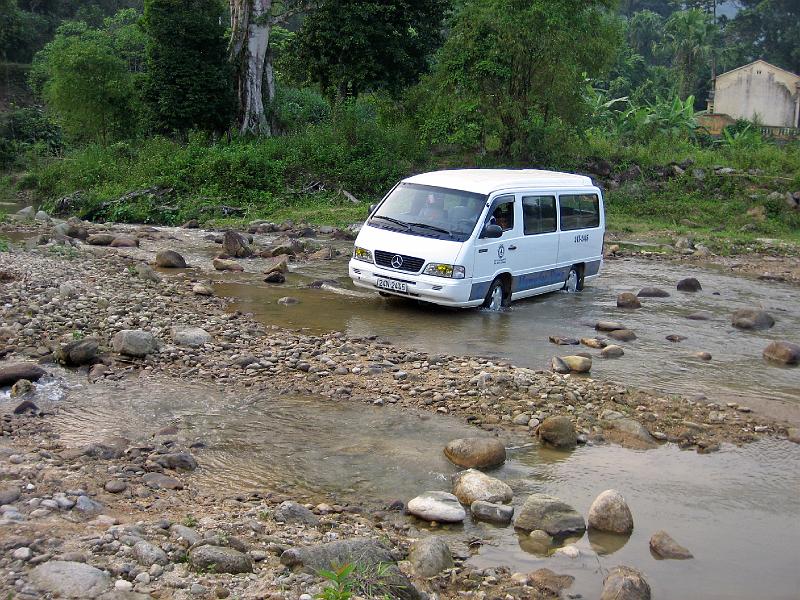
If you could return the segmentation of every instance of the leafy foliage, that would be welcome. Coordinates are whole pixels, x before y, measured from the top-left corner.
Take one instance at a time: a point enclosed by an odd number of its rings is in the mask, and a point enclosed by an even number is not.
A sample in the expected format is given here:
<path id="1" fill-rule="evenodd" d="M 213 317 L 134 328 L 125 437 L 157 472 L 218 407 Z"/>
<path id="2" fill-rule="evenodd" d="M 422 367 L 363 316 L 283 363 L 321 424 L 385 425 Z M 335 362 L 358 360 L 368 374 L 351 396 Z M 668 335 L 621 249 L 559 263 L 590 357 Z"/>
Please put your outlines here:
<path id="1" fill-rule="evenodd" d="M 60 153 L 64 148 L 61 129 L 37 106 L 27 108 L 17 108 L 4 114 L 0 114 L 0 167 L 7 168 L 17 166 L 23 155 L 28 152 L 33 152 L 41 156 L 55 155 Z"/>

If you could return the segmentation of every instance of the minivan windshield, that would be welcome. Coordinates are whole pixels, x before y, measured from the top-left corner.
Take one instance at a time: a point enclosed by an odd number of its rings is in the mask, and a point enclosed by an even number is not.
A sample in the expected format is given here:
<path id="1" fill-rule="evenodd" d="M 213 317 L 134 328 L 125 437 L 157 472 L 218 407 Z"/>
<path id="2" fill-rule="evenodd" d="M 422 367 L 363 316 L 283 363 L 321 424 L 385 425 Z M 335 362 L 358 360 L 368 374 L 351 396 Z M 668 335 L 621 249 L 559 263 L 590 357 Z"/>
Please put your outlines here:
<path id="1" fill-rule="evenodd" d="M 386 198 L 369 221 L 370 226 L 426 237 L 432 237 L 463 242 L 470 237 L 487 201 L 486 195 L 438 187 L 407 183 L 400 183 Z"/>

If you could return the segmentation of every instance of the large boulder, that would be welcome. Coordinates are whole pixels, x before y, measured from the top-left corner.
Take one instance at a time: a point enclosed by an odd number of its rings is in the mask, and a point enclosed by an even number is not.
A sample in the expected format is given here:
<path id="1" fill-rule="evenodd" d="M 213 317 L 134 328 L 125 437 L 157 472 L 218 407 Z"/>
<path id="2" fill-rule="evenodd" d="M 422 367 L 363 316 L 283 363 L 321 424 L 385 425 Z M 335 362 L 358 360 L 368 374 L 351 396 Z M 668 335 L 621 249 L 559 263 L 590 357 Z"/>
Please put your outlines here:
<path id="1" fill-rule="evenodd" d="M 437 536 L 432 536 L 415 541 L 410 547 L 408 559 L 413 566 L 416 573 L 423 577 L 432 577 L 447 569 L 455 567 L 451 551 L 444 538 Z"/>
<path id="2" fill-rule="evenodd" d="M 542 530 L 553 536 L 563 537 L 572 534 L 582 535 L 585 531 L 586 527 L 584 519 L 575 509 L 558 498 L 545 494 L 531 494 L 519 510 L 514 521 L 514 527 L 527 532 Z"/>
<path id="3" fill-rule="evenodd" d="M 80 340 L 74 341 L 56 348 L 54 354 L 56 361 L 63 365 L 70 367 L 75 367 L 94 364 L 99 360 L 98 356 L 99 344 L 97 340 L 93 338 L 88 338 Z"/>
<path id="4" fill-rule="evenodd" d="M 651 600 L 651 591 L 649 586 L 639 571 L 625 566 L 613 567 L 603 582 L 603 588 L 600 600 Z"/>
<path id="5" fill-rule="evenodd" d="M 759 309 L 740 309 L 733 312 L 731 323 L 735 328 L 746 330 L 765 330 L 774 326 L 775 322 L 774 318 L 768 313 Z"/>
<path id="6" fill-rule="evenodd" d="M 96 568 L 81 562 L 52 560 L 36 566 L 28 575 L 29 582 L 37 589 L 59 597 L 88 599 L 86 598 L 96 598 L 110 587 L 110 578 L 108 574 Z"/>
<path id="7" fill-rule="evenodd" d="M 616 490 L 611 489 L 603 492 L 594 500 L 590 507 L 588 517 L 588 524 L 590 528 L 600 531 L 621 534 L 630 534 L 633 530 L 633 518 L 630 510 L 621 493 Z"/>
<path id="8" fill-rule="evenodd" d="M 222 245 L 223 252 L 228 256 L 235 258 L 242 258 L 251 256 L 253 252 L 244 236 L 232 230 L 228 230 L 224 234 Z"/>
<path id="9" fill-rule="evenodd" d="M 232 574 L 245 573 L 249 573 L 253 570 L 251 558 L 246 554 L 229 547 L 209 545 L 203 545 L 192 549 L 189 553 L 189 563 L 195 570 L 202 571 L 211 571 L 215 573 L 228 573 Z"/>
<path id="10" fill-rule="evenodd" d="M 164 250 L 158 252 L 155 257 L 155 265 L 162 268 L 186 268 L 187 264 L 183 256 L 177 252 L 172 250 Z"/>
<path id="11" fill-rule="evenodd" d="M 618 295 L 617 300 L 617 307 L 622 308 L 630 309 L 634 309 L 641 308 L 641 303 L 636 295 L 629 292 L 625 292 Z"/>
<path id="12" fill-rule="evenodd" d="M 153 354 L 158 351 L 158 341 L 152 333 L 141 330 L 120 330 L 112 339 L 112 347 L 115 352 L 125 355 L 135 357 L 144 357 L 149 354 Z"/>
<path id="13" fill-rule="evenodd" d="M 444 449 L 445 456 L 453 463 L 461 467 L 483 469 L 499 466 L 505 462 L 506 456 L 506 450 L 504 444 L 496 438 L 465 438 L 455 439 L 449 442 Z"/>
<path id="14" fill-rule="evenodd" d="M 551 416 L 544 419 L 537 429 L 537 434 L 540 439 L 556 447 L 565 448 L 574 447 L 577 442 L 577 435 L 575 427 L 571 420 L 565 416 Z"/>
<path id="15" fill-rule="evenodd" d="M 657 558 L 664 559 L 674 559 L 682 560 L 694 558 L 692 553 L 687 549 L 676 542 L 667 532 L 661 530 L 652 535 L 649 541 L 649 546 L 651 551 Z"/>
<path id="16" fill-rule="evenodd" d="M 452 476 L 454 494 L 462 504 L 470 505 L 477 500 L 492 502 L 509 502 L 513 496 L 513 491 L 505 482 L 487 475 L 475 469 L 470 469 L 457 473 Z"/>
<path id="17" fill-rule="evenodd" d="M 783 341 L 776 341 L 769 344 L 763 351 L 763 357 L 768 360 L 777 363 L 787 365 L 795 365 L 800 364 L 800 345 Z"/>
<path id="18" fill-rule="evenodd" d="M 408 502 L 407 509 L 408 513 L 427 521 L 446 523 L 454 523 L 463 521 L 466 516 L 466 512 L 455 495 L 446 492 L 436 491 L 428 491 L 414 498 Z"/>
<path id="19" fill-rule="evenodd" d="M 45 373 L 44 369 L 33 363 L 13 363 L 0 366 L 0 387 L 11 386 L 15 384 L 18 380 L 24 379 L 30 381 L 36 381 L 42 377 Z"/>
<path id="20" fill-rule="evenodd" d="M 677 290 L 687 292 L 698 292 L 702 290 L 702 287 L 700 283 L 696 278 L 691 277 L 680 280 L 677 284 Z"/>
<path id="21" fill-rule="evenodd" d="M 175 326 L 171 328 L 172 339 L 177 345 L 186 347 L 197 348 L 209 343 L 212 341 L 212 336 L 205 330 L 199 327 L 179 326 Z"/>

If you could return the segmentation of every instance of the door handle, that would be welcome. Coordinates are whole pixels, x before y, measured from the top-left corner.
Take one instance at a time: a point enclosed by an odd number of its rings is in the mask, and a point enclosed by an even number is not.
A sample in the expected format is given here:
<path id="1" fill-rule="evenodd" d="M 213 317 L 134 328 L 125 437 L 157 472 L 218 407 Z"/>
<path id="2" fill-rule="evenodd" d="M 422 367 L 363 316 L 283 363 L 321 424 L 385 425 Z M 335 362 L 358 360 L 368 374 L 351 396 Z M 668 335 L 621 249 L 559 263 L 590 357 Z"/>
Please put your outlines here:
<path id="1" fill-rule="evenodd" d="M 483 249 L 479 249 L 478 252 L 480 253 L 484 253 L 488 252 L 488 249 L 484 249 L 486 248 Z"/>
<path id="2" fill-rule="evenodd" d="M 508 247 L 509 250 L 516 250 L 517 248 L 517 247 L 513 245 Z"/>

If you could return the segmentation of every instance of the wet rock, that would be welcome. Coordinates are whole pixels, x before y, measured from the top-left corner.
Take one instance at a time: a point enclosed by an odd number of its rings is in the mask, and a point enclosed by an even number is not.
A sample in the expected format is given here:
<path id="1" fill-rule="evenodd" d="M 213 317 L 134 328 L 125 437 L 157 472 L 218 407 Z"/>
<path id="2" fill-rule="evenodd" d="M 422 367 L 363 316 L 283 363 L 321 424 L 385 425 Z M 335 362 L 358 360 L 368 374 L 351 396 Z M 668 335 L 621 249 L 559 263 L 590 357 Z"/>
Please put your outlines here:
<path id="1" fill-rule="evenodd" d="M 277 270 L 272 272 L 268 273 L 264 279 L 266 283 L 276 284 L 280 284 L 285 283 L 286 279 L 285 275 Z"/>
<path id="2" fill-rule="evenodd" d="M 551 369 L 555 372 L 561 374 L 566 374 L 570 373 L 570 369 L 568 365 L 559 357 L 553 357 L 551 360 Z"/>
<path id="3" fill-rule="evenodd" d="M 235 258 L 242 258 L 251 256 L 253 252 L 243 235 L 231 230 L 229 230 L 224 233 L 222 245 L 223 252 L 228 256 Z"/>
<path id="4" fill-rule="evenodd" d="M 172 250 L 164 250 L 158 252 L 155 257 L 155 263 L 158 267 L 165 268 L 186 268 L 187 266 L 184 257 L 177 252 Z"/>
<path id="5" fill-rule="evenodd" d="M 763 351 L 763 357 L 768 360 L 777 363 L 785 365 L 796 365 L 800 364 L 800 345 L 784 341 L 776 341 L 769 344 Z"/>
<path id="6" fill-rule="evenodd" d="M 97 339 L 92 338 L 86 338 L 86 339 L 74 341 L 56 348 L 54 355 L 57 362 L 65 366 L 74 367 L 93 364 L 98 361 L 99 344 Z"/>
<path id="7" fill-rule="evenodd" d="M 180 346 L 198 348 L 212 341 L 212 336 L 205 330 L 198 327 L 176 326 L 171 328 L 171 332 L 174 343 Z"/>
<path id="8" fill-rule="evenodd" d="M 700 310 L 702 311 L 697 311 L 689 314 L 686 318 L 690 320 L 701 321 L 707 321 L 712 319 L 713 315 L 708 311 Z"/>
<path id="9" fill-rule="evenodd" d="M 108 246 L 113 242 L 115 238 L 115 234 L 105 233 L 97 233 L 89 235 L 86 239 L 86 243 L 90 245 L 99 246 Z"/>
<path id="10" fill-rule="evenodd" d="M 153 354 L 157 352 L 158 348 L 157 340 L 152 333 L 141 330 L 121 330 L 115 334 L 112 340 L 112 347 L 115 352 L 125 355 L 135 357 L 144 357 L 149 354 Z"/>
<path id="11" fill-rule="evenodd" d="M 567 416 L 549 416 L 539 426 L 537 430 L 537 434 L 540 439 L 556 447 L 563 448 L 567 448 L 574 447 L 577 442 L 577 434 L 573 422 Z"/>
<path id="12" fill-rule="evenodd" d="M 639 571 L 625 566 L 613 567 L 603 582 L 603 588 L 600 600 L 651 600 L 651 591 L 649 586 Z"/>
<path id="13" fill-rule="evenodd" d="M 37 405 L 33 402 L 29 400 L 25 400 L 15 407 L 12 413 L 16 415 L 27 414 L 35 414 L 39 413 L 39 409 Z"/>
<path id="14" fill-rule="evenodd" d="M 604 348 L 608 345 L 606 341 L 600 338 L 587 338 L 589 337 L 580 339 L 581 344 L 591 348 L 600 349 Z"/>
<path id="15" fill-rule="evenodd" d="M 96 598 L 110 587 L 110 577 L 102 571 L 85 563 L 53 560 L 37 566 L 30 572 L 28 579 L 34 587 L 44 592 L 48 592 L 54 595 L 69 598 Z"/>
<path id="16" fill-rule="evenodd" d="M 35 391 L 35 385 L 30 381 L 26 379 L 19 379 L 12 387 L 11 385 L 10 396 L 11 398 L 15 398 L 20 397 Z"/>
<path id="17" fill-rule="evenodd" d="M 312 526 L 318 525 L 320 521 L 318 517 L 306 507 L 296 502 L 290 501 L 284 501 L 279 506 L 272 517 L 277 521 L 287 523 L 297 523 Z"/>
<path id="18" fill-rule="evenodd" d="M 139 247 L 139 239 L 128 235 L 117 235 L 113 240 L 110 245 L 111 247 L 120 248 Z"/>
<path id="19" fill-rule="evenodd" d="M 570 587 L 574 582 L 575 578 L 570 575 L 560 575 L 547 568 L 542 568 L 533 572 L 528 576 L 529 584 L 540 592 L 560 599 L 562 591 Z"/>
<path id="20" fill-rule="evenodd" d="M 607 346 L 601 350 L 600 356 L 603 358 L 618 358 L 624 355 L 624 351 L 622 347 L 613 344 Z"/>
<path id="21" fill-rule="evenodd" d="M 632 331 L 628 329 L 621 329 L 608 332 L 608 336 L 613 339 L 618 341 L 627 342 L 636 340 L 637 338 L 636 334 Z"/>
<path id="22" fill-rule="evenodd" d="M 638 292 L 637 296 L 643 298 L 662 298 L 669 297 L 670 293 L 665 290 L 655 287 L 644 287 Z"/>
<path id="23" fill-rule="evenodd" d="M 36 381 L 42 377 L 45 373 L 44 369 L 33 363 L 13 363 L 4 365 L 0 369 L 0 387 L 11 386 L 21 379 L 32 381 Z"/>
<path id="24" fill-rule="evenodd" d="M 634 419 L 626 417 L 604 421 L 606 428 L 605 435 L 611 441 L 622 445 L 629 448 L 640 449 L 654 448 L 658 445 L 655 439 L 643 425 Z"/>
<path id="25" fill-rule="evenodd" d="M 462 522 L 467 514 L 455 495 L 449 493 L 438 491 L 428 491 L 418 496 L 409 501 L 407 507 L 408 512 L 424 520 L 447 523 Z"/>
<path id="26" fill-rule="evenodd" d="M 575 338 L 568 338 L 556 336 L 549 336 L 549 341 L 557 345 L 576 345 L 581 344 L 579 340 Z"/>
<path id="27" fill-rule="evenodd" d="M 543 530 L 549 535 L 558 537 L 573 534 L 582 535 L 585 531 L 586 527 L 584 519 L 575 509 L 558 498 L 545 494 L 531 494 L 519 510 L 514 521 L 514 527 L 527 532 L 535 530 Z"/>
<path id="28" fill-rule="evenodd" d="M 514 507 L 480 500 L 476 500 L 470 506 L 470 510 L 474 519 L 502 525 L 507 525 L 511 522 L 514 512 Z"/>
<path id="29" fill-rule="evenodd" d="M 188 472 L 196 470 L 198 466 L 198 464 L 194 456 L 187 452 L 181 452 L 179 453 L 175 453 L 165 454 L 157 457 L 154 462 L 165 468 L 181 472 Z"/>
<path id="30" fill-rule="evenodd" d="M 444 449 L 445 456 L 453 463 L 459 466 L 469 468 L 486 469 L 502 465 L 506 458 L 506 450 L 504 445 L 498 438 L 461 438 L 450 441 Z"/>
<path id="31" fill-rule="evenodd" d="M 422 577 L 432 577 L 447 569 L 454 568 L 454 563 L 451 551 L 444 538 L 437 536 L 432 536 L 415 541 L 410 547 L 408 559 L 413 566 L 416 573 Z"/>
<path id="32" fill-rule="evenodd" d="M 765 311 L 757 309 L 739 309 L 733 313 L 731 324 L 738 329 L 749 330 L 764 330 L 769 329 L 774 326 L 775 322 L 774 318 Z"/>
<path id="33" fill-rule="evenodd" d="M 622 534 L 630 534 L 633 530 L 633 518 L 630 510 L 621 493 L 616 490 L 611 489 L 603 492 L 594 500 L 589 509 L 588 522 L 589 527 L 601 531 Z"/>
<path id="34" fill-rule="evenodd" d="M 14 485 L 0 485 L 0 506 L 5 505 L 11 504 L 15 502 L 20 498 L 21 494 L 21 489 Z"/>
<path id="35" fill-rule="evenodd" d="M 216 546 L 212 545 L 204 545 L 192 549 L 189 553 L 189 563 L 195 570 L 202 571 L 211 571 L 215 573 L 228 573 L 232 574 L 245 573 L 249 573 L 253 571 L 252 562 L 249 556 L 239 551 L 229 547 Z"/>
<path id="36" fill-rule="evenodd" d="M 598 332 L 599 331 L 609 332 L 617 330 L 622 330 L 626 329 L 624 325 L 620 323 L 616 322 L 608 321 L 600 321 L 596 323 L 595 328 Z"/>
<path id="37" fill-rule="evenodd" d="M 676 542 L 666 531 L 660 530 L 651 537 L 649 543 L 650 550 L 657 558 L 666 559 L 677 559 L 681 560 L 694 558 L 691 552 Z"/>
<path id="38" fill-rule="evenodd" d="M 105 460 L 117 459 L 123 456 L 126 448 L 129 444 L 129 439 L 119 436 L 113 436 L 104 439 L 98 442 L 94 442 L 88 445 L 84 450 L 83 455 Z"/>
<path id="39" fill-rule="evenodd" d="M 295 305 L 300 303 L 299 299 L 292 297 L 283 297 L 278 299 L 277 303 L 283 305 L 287 306 L 290 305 Z"/>
<path id="40" fill-rule="evenodd" d="M 709 353 L 705 351 L 698 351 L 700 352 L 695 352 L 693 355 L 694 357 L 704 361 L 709 361 L 712 359 L 712 355 Z"/>
<path id="41" fill-rule="evenodd" d="M 176 478 L 156 472 L 151 472 L 143 475 L 142 480 L 144 484 L 153 489 L 157 489 L 178 490 L 183 489 L 183 483 Z"/>
<path id="42" fill-rule="evenodd" d="M 222 271 L 243 272 L 244 268 L 240 264 L 235 261 L 227 259 L 218 258 L 214 258 L 212 262 L 213 266 L 215 270 Z"/>
<path id="43" fill-rule="evenodd" d="M 617 300 L 617 308 L 636 309 L 641 307 L 641 303 L 636 295 L 629 292 L 625 292 L 618 295 Z"/>
<path id="44" fill-rule="evenodd" d="M 684 336 L 676 334 L 670 334 L 664 337 L 669 341 L 674 342 L 676 342 L 675 343 L 683 341 L 687 339 L 686 336 Z"/>
<path id="45" fill-rule="evenodd" d="M 700 282 L 695 278 L 687 278 L 680 280 L 677 284 L 677 290 L 687 292 L 698 292 L 702 290 Z"/>
<path id="46" fill-rule="evenodd" d="M 470 505 L 477 500 L 492 502 L 509 502 L 513 496 L 512 489 L 505 483 L 474 469 L 455 473 L 452 477 L 454 494 L 462 504 Z"/>
<path id="47" fill-rule="evenodd" d="M 214 292 L 212 286 L 206 283 L 197 283 L 193 286 L 192 290 L 194 294 L 202 296 L 213 296 Z"/>
<path id="48" fill-rule="evenodd" d="M 570 355 L 559 357 L 562 362 L 568 367 L 570 372 L 575 373 L 586 373 L 590 371 L 592 366 L 592 362 L 591 358 L 577 355 Z"/>
<path id="49" fill-rule="evenodd" d="M 288 270 L 288 263 L 289 257 L 286 255 L 278 255 L 267 260 L 263 273 L 267 275 L 273 273 L 286 273 Z"/>
<path id="50" fill-rule="evenodd" d="M 166 553 L 159 547 L 144 540 L 140 540 L 133 545 L 133 555 L 137 562 L 145 567 L 149 567 L 155 564 L 163 566 L 169 563 Z"/>

